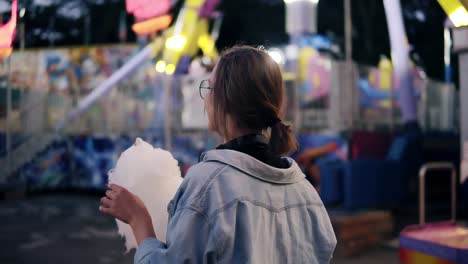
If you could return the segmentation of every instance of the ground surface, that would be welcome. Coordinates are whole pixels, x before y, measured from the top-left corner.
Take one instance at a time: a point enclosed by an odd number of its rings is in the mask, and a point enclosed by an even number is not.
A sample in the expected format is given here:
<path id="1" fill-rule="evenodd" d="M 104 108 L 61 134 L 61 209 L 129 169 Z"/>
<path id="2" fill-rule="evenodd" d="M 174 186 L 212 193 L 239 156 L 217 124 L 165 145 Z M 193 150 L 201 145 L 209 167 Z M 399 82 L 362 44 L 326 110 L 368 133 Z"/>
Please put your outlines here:
<path id="1" fill-rule="evenodd" d="M 65 263 L 69 264 L 80 263 L 133 263 L 133 251 L 125 255 L 124 242 L 117 233 L 115 222 L 112 218 L 103 215 L 98 211 L 99 201 L 99 196 L 86 194 L 48 194 L 16 200 L 8 200 L 0 201 L 0 263 L 4 264 L 17 263 L 46 263 L 51 264 Z M 349 259 L 336 256 L 332 262 L 338 264 L 343 263 L 358 264 L 376 263 L 383 264 L 398 263 L 398 251 L 384 246 L 379 246 L 371 251 L 361 256 Z"/>

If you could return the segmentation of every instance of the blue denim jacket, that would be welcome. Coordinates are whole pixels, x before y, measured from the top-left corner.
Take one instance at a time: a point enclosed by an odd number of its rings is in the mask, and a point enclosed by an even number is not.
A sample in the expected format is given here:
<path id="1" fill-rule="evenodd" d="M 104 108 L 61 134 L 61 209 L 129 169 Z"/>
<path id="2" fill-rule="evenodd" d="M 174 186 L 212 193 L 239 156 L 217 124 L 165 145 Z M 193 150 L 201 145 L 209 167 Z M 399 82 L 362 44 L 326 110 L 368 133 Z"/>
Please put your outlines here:
<path id="1" fill-rule="evenodd" d="M 145 239 L 138 248 L 135 257 L 135 263 L 330 263 L 337 241 L 327 213 L 322 202 L 314 188 L 308 183 L 297 164 L 291 159 L 287 158 L 290 165 L 288 169 L 278 169 L 265 164 L 246 154 L 231 150 L 211 150 L 202 155 L 202 161 L 190 169 L 175 196 L 168 206 L 169 217 L 166 244 L 154 238 Z"/>

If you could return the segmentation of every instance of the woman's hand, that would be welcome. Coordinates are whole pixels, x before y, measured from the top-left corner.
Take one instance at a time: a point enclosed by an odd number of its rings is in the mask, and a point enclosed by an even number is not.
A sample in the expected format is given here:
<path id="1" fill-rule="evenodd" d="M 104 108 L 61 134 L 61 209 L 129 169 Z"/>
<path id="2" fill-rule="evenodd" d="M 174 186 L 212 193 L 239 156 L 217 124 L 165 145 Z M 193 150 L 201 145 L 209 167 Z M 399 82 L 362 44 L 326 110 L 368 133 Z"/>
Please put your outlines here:
<path id="1" fill-rule="evenodd" d="M 138 197 L 134 195 L 126 189 L 120 186 L 111 183 L 108 187 L 109 188 L 106 192 L 106 197 L 101 197 L 101 202 L 100 211 L 104 213 L 114 217 L 126 223 L 131 225 L 137 218 L 149 216 L 146 208 L 144 204 Z"/>
<path id="2" fill-rule="evenodd" d="M 101 198 L 101 205 L 99 208 L 100 211 L 106 214 L 116 218 L 130 225 L 139 245 L 146 237 L 156 237 L 154 231 L 150 214 L 142 201 L 138 197 L 122 187 L 114 184 L 110 184 L 106 193 L 106 197 Z"/>

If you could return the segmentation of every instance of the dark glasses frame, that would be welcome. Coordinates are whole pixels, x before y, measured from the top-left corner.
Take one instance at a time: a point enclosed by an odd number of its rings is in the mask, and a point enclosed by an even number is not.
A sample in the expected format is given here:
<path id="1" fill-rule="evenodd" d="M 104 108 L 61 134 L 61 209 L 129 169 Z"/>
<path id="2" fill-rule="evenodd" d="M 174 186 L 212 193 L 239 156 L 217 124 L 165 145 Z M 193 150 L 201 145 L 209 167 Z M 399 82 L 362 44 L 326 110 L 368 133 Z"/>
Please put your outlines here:
<path id="1" fill-rule="evenodd" d="M 199 94 L 202 100 L 203 98 L 203 100 L 207 97 L 205 96 L 207 95 L 203 96 L 202 89 L 205 89 L 210 90 L 214 88 L 210 87 L 209 80 L 203 80 L 200 82 L 199 89 Z"/>

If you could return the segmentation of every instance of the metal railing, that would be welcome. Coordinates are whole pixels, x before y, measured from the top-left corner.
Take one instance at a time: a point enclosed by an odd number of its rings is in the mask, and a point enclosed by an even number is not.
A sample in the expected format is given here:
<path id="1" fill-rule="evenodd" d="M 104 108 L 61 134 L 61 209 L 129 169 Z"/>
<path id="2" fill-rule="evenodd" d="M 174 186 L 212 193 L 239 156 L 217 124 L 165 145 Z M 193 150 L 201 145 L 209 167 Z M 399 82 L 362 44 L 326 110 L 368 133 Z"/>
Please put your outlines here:
<path id="1" fill-rule="evenodd" d="M 425 194 L 425 188 L 426 176 L 428 171 L 439 170 L 449 170 L 451 174 L 451 217 L 450 222 L 454 224 L 456 219 L 456 171 L 455 167 L 452 163 L 446 162 L 436 162 L 424 164 L 421 168 L 419 172 L 419 223 L 422 227 L 426 223 L 425 216 L 426 211 Z"/>

